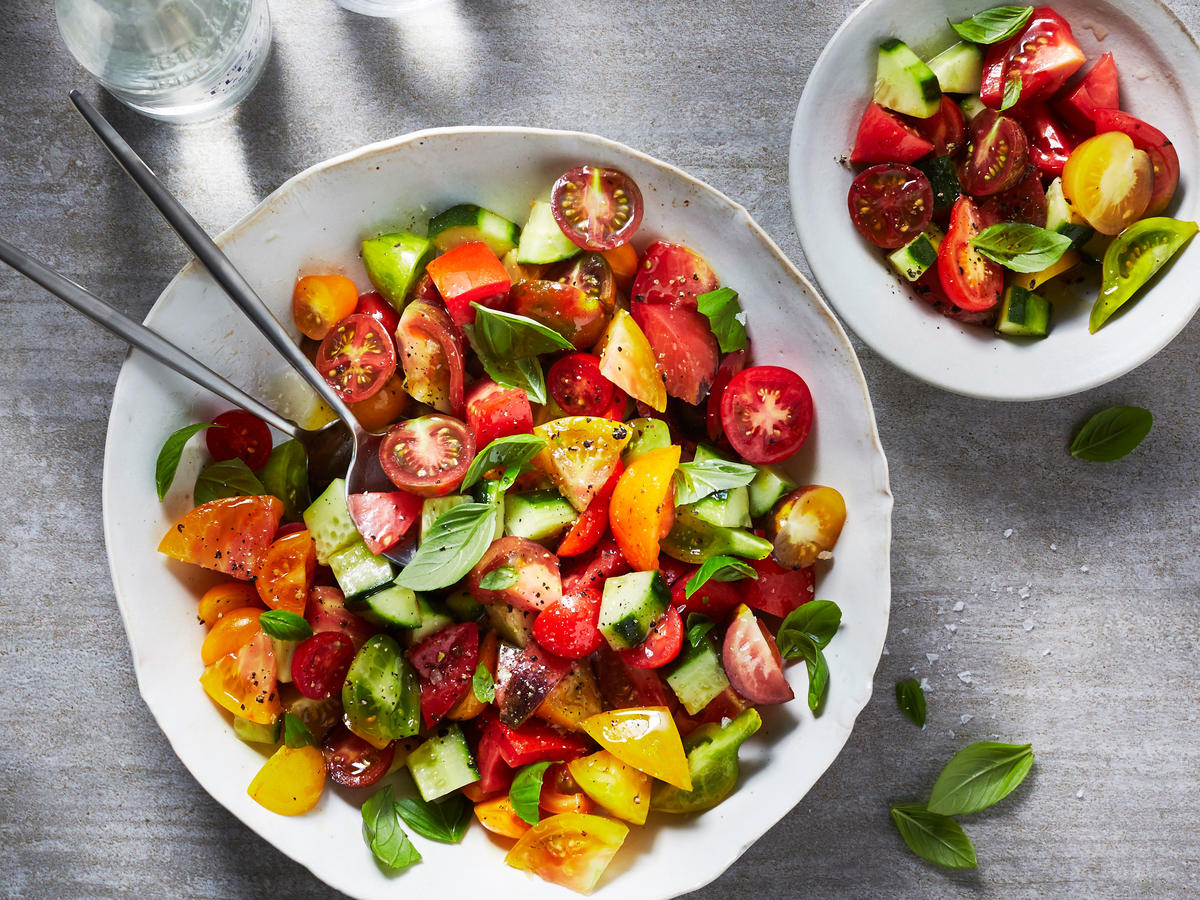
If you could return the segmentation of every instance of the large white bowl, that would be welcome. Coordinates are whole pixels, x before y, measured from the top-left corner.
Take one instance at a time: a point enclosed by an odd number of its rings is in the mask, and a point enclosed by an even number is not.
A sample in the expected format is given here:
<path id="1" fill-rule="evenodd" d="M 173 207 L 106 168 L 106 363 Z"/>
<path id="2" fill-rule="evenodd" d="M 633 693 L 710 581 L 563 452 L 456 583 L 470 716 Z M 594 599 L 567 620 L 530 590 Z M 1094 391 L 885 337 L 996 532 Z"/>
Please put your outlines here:
<path id="1" fill-rule="evenodd" d="M 703 251 L 724 281 L 742 292 L 758 362 L 790 365 L 809 382 L 817 410 L 814 432 L 795 466 L 799 478 L 834 485 L 846 496 L 849 514 L 832 566 L 819 583 L 818 595 L 841 604 L 845 625 L 827 651 L 833 679 L 824 715 L 814 720 L 801 700 L 767 712 L 765 729 L 744 750 L 744 784 L 717 810 L 696 818 L 652 817 L 650 828 L 635 828 L 596 895 L 629 900 L 673 896 L 710 882 L 799 801 L 836 757 L 869 696 L 888 620 L 891 494 L 867 389 L 851 345 L 828 308 L 742 208 L 684 172 L 614 142 L 583 134 L 507 128 L 458 128 L 421 132 L 367 147 L 314 167 L 286 183 L 219 240 L 281 321 L 290 322 L 290 294 L 298 268 L 332 268 L 367 284 L 357 251 L 359 240 L 386 229 L 422 227 L 429 215 L 457 202 L 474 201 L 519 221 L 560 172 L 582 161 L 620 167 L 639 182 L 647 204 L 640 240 L 662 235 Z M 142 695 L 179 757 L 209 793 L 256 832 L 332 886 L 359 897 L 432 896 L 564 897 L 566 892 L 503 865 L 504 848 L 475 826 L 460 847 L 414 838 L 426 861 L 395 879 L 381 874 L 361 836 L 358 804 L 364 795 L 330 790 L 312 813 L 294 819 L 274 815 L 250 800 L 245 790 L 265 757 L 234 737 L 226 717 L 199 687 L 201 628 L 194 617 L 198 592 L 217 579 L 202 570 L 169 561 L 154 551 L 163 532 L 190 506 L 186 490 L 177 488 L 163 505 L 156 500 L 152 477 L 156 455 L 165 436 L 185 423 L 210 419 L 224 404 L 135 351 L 124 365 L 116 386 L 107 441 L 104 477 L 104 520 L 110 565 Z M 203 271 L 192 263 L 171 282 L 147 317 L 146 322 L 254 393 L 265 394 L 281 363 Z M 176 483 L 189 485 L 200 465 L 201 450 L 192 447 Z M 791 670 L 800 698 L 806 690 L 803 666 Z"/>
<path id="2" fill-rule="evenodd" d="M 879 252 L 857 234 L 847 213 L 847 194 L 855 173 L 844 164 L 872 89 L 878 43 L 899 36 L 925 59 L 957 40 L 946 19 L 960 21 L 991 5 L 987 0 L 867 0 L 846 20 L 822 52 L 802 92 L 791 137 L 789 178 L 793 212 L 804 253 L 824 293 L 847 325 L 878 353 L 909 374 L 950 391 L 986 399 L 1031 400 L 1063 396 L 1104 384 L 1149 359 L 1176 336 L 1200 307 L 1195 272 L 1200 255 L 1200 242 L 1193 241 L 1141 296 L 1094 335 L 1088 333 L 1088 314 L 1098 289 L 1095 279 L 1074 288 L 1076 299 L 1056 302 L 1049 337 L 1036 342 L 997 338 L 988 330 L 958 323 L 938 313 L 901 284 Z M 1063 0 L 1052 5 L 1070 24 L 1090 63 L 1105 51 L 1113 52 L 1119 69 L 1122 108 L 1160 128 L 1175 144 L 1182 170 L 1179 190 L 1167 215 L 1193 220 L 1200 218 L 1200 187 L 1194 177 L 1200 163 L 1200 89 L 1200 52 L 1183 24 L 1157 0 L 1129 4 L 1094 0 Z"/>

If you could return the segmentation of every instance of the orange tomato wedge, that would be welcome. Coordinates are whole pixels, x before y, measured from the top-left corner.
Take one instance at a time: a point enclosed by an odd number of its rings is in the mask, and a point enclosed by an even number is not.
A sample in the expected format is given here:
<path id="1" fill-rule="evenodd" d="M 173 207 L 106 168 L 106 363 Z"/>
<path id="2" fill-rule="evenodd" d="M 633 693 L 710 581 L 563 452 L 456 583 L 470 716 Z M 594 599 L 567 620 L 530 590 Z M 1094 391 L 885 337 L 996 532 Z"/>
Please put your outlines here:
<path id="1" fill-rule="evenodd" d="M 677 727 L 669 709 L 665 707 L 643 707 L 613 710 L 591 717 L 583 722 L 584 731 L 605 749 L 619 760 L 646 774 L 687 791 L 693 790 L 687 759 Z"/>
<path id="2" fill-rule="evenodd" d="M 625 824 L 596 815 L 567 813 L 548 817 L 526 832 L 505 857 L 505 862 L 512 867 L 535 874 L 545 880 L 587 894 L 595 887 L 609 863 L 627 836 L 629 829 Z"/>
<path id="3" fill-rule="evenodd" d="M 261 601 L 254 585 L 243 582 L 233 581 L 215 585 L 203 594 L 198 604 L 198 617 L 204 625 L 211 628 L 223 616 L 232 611 L 259 604 Z"/>
<path id="4" fill-rule="evenodd" d="M 626 243 L 606 251 L 602 251 L 602 255 L 609 264 L 612 271 L 618 287 L 624 291 L 628 291 L 632 284 L 637 273 L 638 261 L 638 255 L 632 244 Z"/>
<path id="5" fill-rule="evenodd" d="M 509 798 L 506 794 L 490 800 L 485 800 L 475 804 L 474 814 L 484 828 L 493 833 L 510 838 L 519 838 L 533 827 L 517 815 L 513 809 Z"/>
<path id="6" fill-rule="evenodd" d="M 217 571 L 244 581 L 250 581 L 257 575 L 263 555 L 273 539 L 284 511 L 283 501 L 271 496 L 238 496 L 210 501 L 186 513 L 161 539 L 158 550 L 169 557 Z"/>
<path id="7" fill-rule="evenodd" d="M 317 563 L 315 543 L 307 529 L 287 535 L 273 542 L 263 555 L 256 586 L 262 601 L 270 608 L 291 612 L 303 617 L 309 591 L 313 585 Z"/>
<path id="8" fill-rule="evenodd" d="M 293 317 L 298 329 L 308 338 L 319 341 L 323 339 L 337 322 L 354 312 L 358 302 L 358 291 L 353 281 L 343 275 L 313 275 L 300 278 L 294 288 L 292 302 Z"/>
<path id="9" fill-rule="evenodd" d="M 651 451 L 636 459 L 619 478 L 610 501 L 610 527 L 621 551 L 634 570 L 648 571 L 658 568 L 659 542 L 670 529 L 674 511 L 672 487 L 672 477 L 679 463 L 681 450 L 677 444 Z"/>
<path id="10" fill-rule="evenodd" d="M 235 654 L 260 632 L 259 615 L 263 610 L 258 607 L 244 607 L 229 612 L 220 618 L 206 636 L 201 647 L 201 660 L 205 666 L 211 665 L 224 656 Z"/>
<path id="11" fill-rule="evenodd" d="M 265 808 L 280 815 L 294 816 L 308 812 L 317 804 L 323 791 L 326 777 L 326 767 L 322 751 L 313 745 L 293 749 L 286 746 L 280 746 L 256 775 L 248 787 L 248 795 Z"/>
<path id="12" fill-rule="evenodd" d="M 272 724 L 282 712 L 277 686 L 277 663 L 270 637 L 260 630 L 252 639 L 235 654 L 227 654 L 206 668 L 200 678 L 201 684 L 210 698 L 233 714 L 259 724 Z"/>

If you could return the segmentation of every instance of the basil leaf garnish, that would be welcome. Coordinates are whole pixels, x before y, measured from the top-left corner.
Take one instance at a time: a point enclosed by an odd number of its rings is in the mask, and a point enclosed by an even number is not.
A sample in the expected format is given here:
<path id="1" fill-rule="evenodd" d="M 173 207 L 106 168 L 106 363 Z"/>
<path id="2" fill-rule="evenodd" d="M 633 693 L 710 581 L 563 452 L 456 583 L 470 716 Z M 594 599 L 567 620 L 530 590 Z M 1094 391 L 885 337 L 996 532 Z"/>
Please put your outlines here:
<path id="1" fill-rule="evenodd" d="M 301 616 L 291 611 L 271 609 L 261 613 L 259 617 L 259 625 L 268 636 L 283 641 L 302 641 L 314 634 L 310 624 Z"/>
<path id="2" fill-rule="evenodd" d="M 1072 456 L 1091 461 L 1108 462 L 1122 458 L 1138 446 L 1151 430 L 1153 418 L 1149 410 L 1134 406 L 1116 406 L 1101 411 L 1092 416 L 1078 431 L 1069 448 Z"/>
<path id="3" fill-rule="evenodd" d="M 895 687 L 897 702 L 902 712 L 915 724 L 920 727 L 924 727 L 926 720 L 926 699 L 918 681 L 913 678 L 897 683 Z"/>
<path id="4" fill-rule="evenodd" d="M 699 590 L 709 579 L 725 582 L 735 581 L 747 578 L 758 579 L 758 572 L 743 560 L 728 556 L 710 556 L 701 566 L 687 581 L 685 587 L 685 596 L 689 598 Z"/>
<path id="5" fill-rule="evenodd" d="M 418 548 L 413 558 L 395 580 L 396 584 L 418 591 L 436 590 L 451 586 L 464 577 L 479 560 L 490 545 L 495 535 L 496 517 L 500 514 L 497 505 L 489 503 L 465 503 L 452 508 L 438 518 Z"/>
<path id="6" fill-rule="evenodd" d="M 515 568 L 508 566 L 501 566 L 485 574 L 480 580 L 479 587 L 485 590 L 503 590 L 515 584 L 519 579 L 519 574 Z"/>
<path id="7" fill-rule="evenodd" d="M 509 793 L 510 803 L 514 812 L 523 820 L 532 825 L 538 824 L 540 816 L 539 811 L 539 802 L 545 770 L 554 763 L 548 761 L 544 761 L 521 767 L 513 778 Z"/>
<path id="8" fill-rule="evenodd" d="M 292 749 L 296 749 L 307 746 L 319 746 L 318 742 L 308 726 L 297 716 L 289 712 L 285 712 L 283 722 L 283 737 L 285 745 Z"/>
<path id="9" fill-rule="evenodd" d="M 494 439 L 474 457 L 463 479 L 460 490 L 465 492 L 489 471 L 502 467 L 506 469 L 513 466 L 521 466 L 533 459 L 546 445 L 546 440 L 533 434 L 518 434 Z"/>
<path id="10" fill-rule="evenodd" d="M 492 309 L 473 302 L 476 313 L 474 328 L 476 335 L 486 344 L 491 355 L 500 360 L 533 358 L 545 353 L 575 349 L 573 344 L 556 331 L 528 317 Z"/>
<path id="11" fill-rule="evenodd" d="M 709 319 L 711 330 L 716 338 L 721 352 L 726 353 L 745 349 L 748 343 L 745 325 L 745 315 L 738 300 L 738 293 L 730 288 L 726 287 L 701 294 L 697 297 L 697 310 Z"/>
<path id="12" fill-rule="evenodd" d="M 836 634 L 841 622 L 841 611 L 835 602 L 821 600 L 813 600 L 799 606 L 785 617 L 778 630 L 777 643 L 782 656 L 791 659 L 805 655 L 802 639 L 807 639 L 819 650 L 824 649 Z"/>
<path id="13" fill-rule="evenodd" d="M 197 433 L 210 427 L 224 427 L 211 423 L 199 423 L 186 426 L 172 433 L 163 444 L 156 461 L 155 477 L 158 500 L 162 502 L 174 479 L 186 443 Z"/>
<path id="14" fill-rule="evenodd" d="M 207 467 L 199 473 L 193 491 L 193 503 L 198 506 L 216 499 L 237 496 L 258 496 L 266 493 L 266 489 L 256 476 L 242 460 L 235 458 L 214 463 Z"/>
<path id="15" fill-rule="evenodd" d="M 1015 35 L 1025 24 L 1033 14 L 1033 7 L 1025 7 L 1006 5 L 985 10 L 960 23 L 950 22 L 951 27 L 965 40 L 979 44 L 993 44 L 1007 39 Z"/>
<path id="16" fill-rule="evenodd" d="M 950 760 L 934 784 L 927 807 L 930 812 L 945 815 L 971 813 L 989 807 L 1005 797 L 1024 780 L 1034 761 L 1031 745 L 1016 745 L 982 741 L 966 746 Z"/>
<path id="17" fill-rule="evenodd" d="M 696 502 L 718 491 L 728 490 L 748 485 L 754 478 L 758 471 L 753 465 L 711 458 L 699 462 L 681 463 L 676 470 L 675 504 L 681 506 Z"/>
<path id="18" fill-rule="evenodd" d="M 1002 102 L 1000 107 L 1000 111 L 1005 111 L 1016 105 L 1020 99 L 1023 85 L 1022 80 L 1019 74 L 1013 73 L 1009 77 L 1004 87 Z"/>
<path id="19" fill-rule="evenodd" d="M 307 455 L 303 445 L 294 440 L 289 440 L 274 447 L 267 463 L 256 473 L 266 492 L 280 499 L 284 505 L 286 520 L 298 521 L 310 502 Z"/>
<path id="20" fill-rule="evenodd" d="M 455 794 L 439 802 L 426 802 L 417 798 L 407 797 L 396 802 L 396 810 L 403 822 L 418 834 L 431 840 L 452 844 L 460 842 L 467 829 L 470 813 L 464 797 L 460 794 Z"/>
<path id="21" fill-rule="evenodd" d="M 395 870 L 406 869 L 423 858 L 413 845 L 401 826 L 398 811 L 390 784 L 367 799 L 361 807 L 364 837 L 376 858 L 383 866 Z"/>
<path id="22" fill-rule="evenodd" d="M 476 355 L 488 376 L 494 381 L 503 386 L 515 388 L 525 391 L 531 401 L 540 404 L 546 403 L 547 399 L 545 380 L 541 365 L 537 358 L 503 358 L 496 355 L 471 324 L 463 324 L 462 329 Z"/>
<path id="23" fill-rule="evenodd" d="M 1026 223 L 1001 223 L 985 228 L 971 240 L 974 249 L 982 255 L 1013 271 L 1024 273 L 1038 272 L 1056 263 L 1071 246 L 1071 239 L 1065 235 Z"/>
<path id="24" fill-rule="evenodd" d="M 699 613 L 689 613 L 687 620 L 687 635 L 689 644 L 693 647 L 697 647 L 704 638 L 715 626 L 715 622 L 707 617 Z"/>
<path id="25" fill-rule="evenodd" d="M 891 809 L 891 816 L 902 838 L 912 851 L 922 858 L 941 866 L 952 868 L 975 868 L 977 864 L 974 848 L 966 834 L 954 819 L 928 811 L 924 805 L 917 803 L 896 804 Z"/>
<path id="26" fill-rule="evenodd" d="M 495 701 L 495 688 L 493 676 L 484 663 L 479 662 L 472 679 L 472 690 L 477 700 L 482 703 L 488 704 Z"/>

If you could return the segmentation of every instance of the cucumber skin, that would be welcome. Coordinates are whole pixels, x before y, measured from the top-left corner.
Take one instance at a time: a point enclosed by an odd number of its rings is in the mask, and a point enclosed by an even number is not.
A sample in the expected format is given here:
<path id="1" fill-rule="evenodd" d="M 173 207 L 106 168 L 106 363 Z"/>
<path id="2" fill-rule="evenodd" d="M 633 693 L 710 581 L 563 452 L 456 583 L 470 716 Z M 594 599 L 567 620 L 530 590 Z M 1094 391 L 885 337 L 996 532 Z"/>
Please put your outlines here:
<path id="1" fill-rule="evenodd" d="M 664 613 L 670 602 L 671 593 L 661 575 L 657 571 L 649 572 L 636 572 L 610 578 L 605 582 L 598 625 L 600 632 L 614 650 L 629 649 L 644 641 L 653 622 Z M 630 599 L 631 593 L 637 591 L 639 595 Z"/>
<path id="2" fill-rule="evenodd" d="M 546 264 L 570 258 L 581 252 L 581 248 L 572 243 L 561 230 L 555 220 L 549 203 L 539 201 L 533 204 L 528 222 L 522 231 L 518 249 L 517 261 L 521 264 Z"/>
<path id="3" fill-rule="evenodd" d="M 873 97 L 874 101 L 887 109 L 919 118 L 928 118 L 936 114 L 940 105 L 942 94 L 937 78 L 929 68 L 903 41 L 892 37 L 880 44 L 877 59 L 877 67 Z"/>
<path id="4" fill-rule="evenodd" d="M 318 564 L 327 565 L 331 556 L 362 539 L 353 523 L 346 501 L 346 482 L 341 478 L 333 480 L 323 493 L 309 505 L 302 515 L 303 521 L 313 539 L 316 549 Z"/>

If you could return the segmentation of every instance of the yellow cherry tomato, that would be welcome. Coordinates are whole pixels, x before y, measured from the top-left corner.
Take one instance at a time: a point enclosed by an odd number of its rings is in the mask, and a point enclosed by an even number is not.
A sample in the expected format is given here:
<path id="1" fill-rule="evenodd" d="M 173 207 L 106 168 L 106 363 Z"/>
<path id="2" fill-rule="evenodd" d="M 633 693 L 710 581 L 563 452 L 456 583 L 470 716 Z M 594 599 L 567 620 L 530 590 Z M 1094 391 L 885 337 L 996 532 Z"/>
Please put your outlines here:
<path id="1" fill-rule="evenodd" d="M 591 755 L 573 760 L 568 765 L 568 770 L 579 786 L 591 799 L 614 815 L 635 824 L 644 824 L 649 810 L 652 782 L 648 775 L 623 762 L 605 749 Z"/>
<path id="2" fill-rule="evenodd" d="M 646 337 L 629 312 L 618 307 L 607 329 L 594 350 L 600 357 L 600 370 L 603 375 L 632 397 L 661 412 L 666 410 L 667 395 L 662 373 L 658 367 L 655 355 Z"/>
<path id="3" fill-rule="evenodd" d="M 281 745 L 264 765 L 248 786 L 248 795 L 265 808 L 280 815 L 294 816 L 308 812 L 317 804 L 323 791 L 326 777 L 326 768 L 322 751 L 316 747 L 306 746 L 294 749 Z"/>
<path id="4" fill-rule="evenodd" d="M 672 488 L 672 477 L 679 463 L 681 450 L 677 444 L 651 451 L 637 458 L 621 475 L 611 497 L 609 512 L 611 530 L 624 556 L 635 571 L 648 571 L 658 568 L 659 542 L 670 530 L 674 512 Z"/>
<path id="5" fill-rule="evenodd" d="M 534 428 L 534 434 L 548 443 L 532 460 L 532 465 L 545 474 L 578 512 L 584 511 L 615 470 L 622 452 L 632 436 L 631 429 L 622 422 L 600 417 L 570 416 L 556 419 Z"/>
<path id="6" fill-rule="evenodd" d="M 257 590 L 253 584 L 235 581 L 217 584 L 202 595 L 198 607 L 198 617 L 203 624 L 211 628 L 227 613 L 247 607 L 255 606 L 261 603 Z"/>
<path id="7" fill-rule="evenodd" d="M 366 399 L 348 404 L 349 408 L 363 427 L 369 431 L 382 431 L 403 417 L 408 407 L 410 397 L 403 387 L 404 379 L 402 374 L 396 374 L 386 381 L 381 389 Z"/>
<path id="8" fill-rule="evenodd" d="M 810 566 L 832 550 L 840 535 L 846 519 L 846 506 L 843 496 L 834 488 L 817 485 L 809 485 L 794 490 L 778 504 L 768 523 L 768 536 L 773 542 L 773 557 L 782 567 L 796 569 Z"/>
<path id="9" fill-rule="evenodd" d="M 205 669 L 200 678 L 201 684 L 212 700 L 233 714 L 259 724 L 272 724 L 282 712 L 277 686 L 277 664 L 271 640 L 261 629 L 247 644 L 234 653 L 223 656 Z"/>
<path id="10" fill-rule="evenodd" d="M 342 275 L 313 275 L 300 278 L 294 287 L 292 304 L 294 320 L 299 330 L 307 337 L 314 340 L 322 340 L 337 322 L 353 313 L 358 304 L 358 291 L 353 281 Z"/>
<path id="11" fill-rule="evenodd" d="M 263 610 L 258 607 L 244 607 L 227 613 L 218 620 L 203 641 L 201 648 L 201 658 L 204 665 L 209 666 L 226 655 L 235 654 L 260 631 L 259 616 Z"/>
<path id="12" fill-rule="evenodd" d="M 591 814 L 566 813 L 548 817 L 525 833 L 505 857 L 505 862 L 512 867 L 535 874 L 545 880 L 587 894 L 595 887 L 607 866 L 628 835 L 629 828 L 623 823 Z"/>
<path id="13" fill-rule="evenodd" d="M 1066 162 L 1062 178 L 1063 194 L 1070 206 L 1096 230 L 1107 235 L 1116 235 L 1143 216 L 1149 203 L 1153 187 L 1153 167 L 1147 152 L 1136 148 L 1131 138 L 1120 132 L 1108 132 L 1088 139 L 1075 148 Z"/>
<path id="14" fill-rule="evenodd" d="M 583 722 L 584 731 L 598 743 L 621 761 L 653 777 L 688 791 L 693 790 L 689 769 L 679 732 L 669 709 L 665 707 L 642 707 L 613 710 L 591 717 Z"/>

